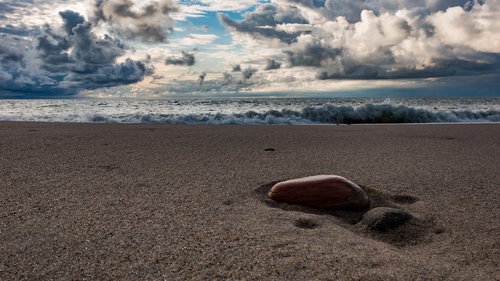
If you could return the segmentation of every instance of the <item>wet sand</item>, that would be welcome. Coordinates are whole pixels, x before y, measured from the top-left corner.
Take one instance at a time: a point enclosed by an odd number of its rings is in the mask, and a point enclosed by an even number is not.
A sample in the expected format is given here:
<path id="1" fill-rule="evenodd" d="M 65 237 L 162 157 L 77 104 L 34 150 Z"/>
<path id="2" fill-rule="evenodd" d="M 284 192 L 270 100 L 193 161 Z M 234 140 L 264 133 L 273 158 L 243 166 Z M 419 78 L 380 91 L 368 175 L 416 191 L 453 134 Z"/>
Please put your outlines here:
<path id="1" fill-rule="evenodd" d="M 0 129 L 0 280 L 205 280 L 209 279 L 254 280 L 500 280 L 500 124 L 472 125 L 264 126 L 184 126 L 2 122 Z M 372 196 L 374 205 L 394 207 L 409 211 L 419 223 L 384 233 L 375 233 L 362 228 L 358 222 L 363 214 L 320 211 L 270 202 L 265 195 L 273 182 L 318 174 L 337 174 L 348 178 L 362 186 Z"/>

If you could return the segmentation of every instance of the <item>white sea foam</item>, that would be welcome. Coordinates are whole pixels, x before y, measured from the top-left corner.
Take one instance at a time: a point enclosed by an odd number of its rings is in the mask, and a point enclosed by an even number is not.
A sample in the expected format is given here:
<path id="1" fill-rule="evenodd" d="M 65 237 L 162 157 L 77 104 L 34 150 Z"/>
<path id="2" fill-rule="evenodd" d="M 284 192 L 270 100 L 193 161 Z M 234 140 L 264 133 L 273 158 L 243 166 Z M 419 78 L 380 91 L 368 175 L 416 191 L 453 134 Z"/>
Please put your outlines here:
<path id="1" fill-rule="evenodd" d="M 440 99 L 405 99 L 389 100 L 363 99 L 210 99 L 130 100 L 99 100 L 85 99 L 63 100 L 0 100 L 0 120 L 7 121 L 119 123 L 197 124 L 344 124 L 367 123 L 421 123 L 466 122 L 478 123 L 487 122 L 500 122 L 500 98 Z"/>

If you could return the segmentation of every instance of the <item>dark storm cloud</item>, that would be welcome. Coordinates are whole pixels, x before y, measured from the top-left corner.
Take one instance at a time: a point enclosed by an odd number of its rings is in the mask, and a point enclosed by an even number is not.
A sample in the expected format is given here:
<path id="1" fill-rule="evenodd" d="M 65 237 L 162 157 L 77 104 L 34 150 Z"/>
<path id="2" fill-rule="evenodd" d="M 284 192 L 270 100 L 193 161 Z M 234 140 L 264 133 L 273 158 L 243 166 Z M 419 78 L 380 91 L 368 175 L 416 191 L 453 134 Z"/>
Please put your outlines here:
<path id="1" fill-rule="evenodd" d="M 436 61 L 434 66 L 425 69 L 407 68 L 401 68 L 394 70 L 387 66 L 381 65 L 365 65 L 350 61 L 344 60 L 342 66 L 342 70 L 335 69 L 322 71 L 317 74 L 317 78 L 321 80 L 334 79 L 402 79 L 421 78 L 438 77 L 455 76 L 460 75 L 465 76 L 478 75 L 488 73 L 498 73 L 500 70 L 500 55 L 495 55 L 490 57 L 490 61 L 481 63 L 462 60 L 448 60 Z"/>
<path id="2" fill-rule="evenodd" d="M 11 32 L 7 33 L 0 33 L 0 97 L 24 97 L 41 92 L 48 91 L 57 85 L 59 77 L 48 77 L 45 72 L 32 65 L 31 61 L 37 59 L 33 57 L 33 51 L 35 47 L 32 40 L 14 34 L 19 34 L 19 32 Z"/>
<path id="3" fill-rule="evenodd" d="M 272 70 L 281 68 L 281 63 L 276 61 L 277 60 L 272 59 L 268 59 L 266 65 L 265 70 Z"/>
<path id="4" fill-rule="evenodd" d="M 85 18 L 79 14 L 73 11 L 67 10 L 68 11 L 63 11 L 59 13 L 60 15 L 63 19 L 64 24 L 64 28 L 68 36 L 69 35 L 73 35 L 73 30 L 76 26 L 85 22 Z"/>
<path id="5" fill-rule="evenodd" d="M 220 13 L 219 18 L 222 23 L 228 27 L 237 31 L 237 32 L 249 34 L 255 37 L 265 38 L 270 39 L 278 39 L 285 43 L 290 43 L 294 42 L 299 34 L 295 33 L 291 34 L 283 31 L 279 31 L 273 28 L 262 27 L 253 25 L 244 20 L 242 21 L 234 21 L 228 16 Z"/>
<path id="6" fill-rule="evenodd" d="M 121 42 L 106 35 L 102 38 L 96 37 L 93 33 L 93 26 L 77 13 L 70 11 L 59 12 L 63 19 L 65 34 L 57 34 L 51 27 L 47 26 L 43 35 L 38 38 L 38 42 L 37 49 L 41 52 L 41 57 L 50 69 L 50 65 L 63 65 L 63 71 L 69 68 L 73 71 L 78 72 L 91 72 L 103 65 L 113 64 L 118 57 L 124 54 L 124 47 Z"/>
<path id="7" fill-rule="evenodd" d="M 128 59 L 121 63 L 117 63 L 117 59 L 125 53 L 124 44 L 110 36 L 98 37 L 93 33 L 93 25 L 85 20 L 80 14 L 72 11 L 59 12 L 63 20 L 63 26 L 59 29 L 46 25 L 35 40 L 30 36 L 21 37 L 14 34 L 19 32 L 0 33 L 0 86 L 0 96 L 29 97 L 39 97 L 72 95 L 86 89 L 92 89 L 130 84 L 140 81 L 147 75 L 152 74 L 152 69 L 144 62 Z M 30 34 L 35 32 L 23 33 Z"/>
<path id="8" fill-rule="evenodd" d="M 170 0 L 162 0 L 143 6 L 129 0 L 97 0 L 95 3 L 95 8 L 93 20 L 96 23 L 102 22 L 109 25 L 109 28 L 118 35 L 128 39 L 136 39 L 147 42 L 164 42 L 173 30 L 172 25 L 173 21 L 170 15 L 173 12 L 177 11 L 177 4 Z"/>
<path id="9" fill-rule="evenodd" d="M 91 89 L 106 87 L 123 85 L 137 82 L 142 80 L 146 74 L 152 74 L 152 72 L 144 62 L 131 60 L 129 57 L 125 62 L 121 63 L 104 65 L 101 67 L 93 69 L 88 73 L 79 73 L 75 72 L 71 74 L 72 81 L 77 81 L 86 85 L 86 88 Z"/>
<path id="10" fill-rule="evenodd" d="M 295 23 L 304 24 L 309 22 L 300 15 L 296 9 L 292 8 L 285 10 L 280 10 L 276 5 L 270 4 L 263 4 L 257 8 L 254 12 L 248 13 L 245 15 L 245 19 L 238 21 L 233 20 L 228 16 L 224 14 L 219 14 L 219 20 L 228 27 L 238 32 L 252 35 L 252 36 L 266 39 L 278 39 L 283 42 L 289 44 L 296 41 L 296 38 L 302 33 L 298 32 L 293 32 L 291 33 L 275 29 L 278 24 L 290 24 Z"/>
<path id="11" fill-rule="evenodd" d="M 124 48 L 122 43 L 108 36 L 104 36 L 104 38 L 96 38 L 92 32 L 92 26 L 88 23 L 78 25 L 73 31 L 75 36 L 72 38 L 73 48 L 71 52 L 73 58 L 80 62 L 88 64 L 102 65 L 106 65 L 114 63 L 117 57 L 121 56 L 124 52 Z"/>
<path id="12" fill-rule="evenodd" d="M 183 51 L 181 56 L 179 57 L 175 56 L 173 57 L 169 57 L 165 60 L 165 64 L 170 65 L 180 65 L 191 66 L 195 64 L 196 62 L 196 60 L 194 54 Z"/>
<path id="13" fill-rule="evenodd" d="M 289 63 L 293 66 L 314 66 L 318 67 L 321 66 L 329 61 L 333 60 L 341 54 L 342 50 L 340 49 L 330 48 L 326 46 L 323 46 L 318 42 L 305 45 L 301 50 L 294 51 L 290 50 L 283 51 L 287 54 Z"/>

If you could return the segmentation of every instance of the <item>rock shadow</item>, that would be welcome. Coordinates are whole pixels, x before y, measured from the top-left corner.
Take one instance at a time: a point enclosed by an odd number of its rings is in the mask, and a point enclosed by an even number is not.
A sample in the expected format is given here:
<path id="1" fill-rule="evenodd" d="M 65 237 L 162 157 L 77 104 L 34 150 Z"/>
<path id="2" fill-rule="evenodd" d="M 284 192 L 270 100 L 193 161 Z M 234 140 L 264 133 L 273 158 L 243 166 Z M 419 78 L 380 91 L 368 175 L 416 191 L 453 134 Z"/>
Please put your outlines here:
<path id="1" fill-rule="evenodd" d="M 442 228 L 436 227 L 434 216 L 413 214 L 406 210 L 406 207 L 419 201 L 417 197 L 406 194 L 390 194 L 362 185 L 358 185 L 363 189 L 370 199 L 370 206 L 367 210 L 361 211 L 330 210 L 326 209 L 317 209 L 304 206 L 284 203 L 271 200 L 268 196 L 269 192 L 274 185 L 281 181 L 274 181 L 263 185 L 255 189 L 255 194 L 263 203 L 272 208 L 278 208 L 287 211 L 292 211 L 318 215 L 330 215 L 337 218 L 338 224 L 358 234 L 388 243 L 392 245 L 401 247 L 425 242 L 432 233 L 438 234 L 444 231 Z M 320 225 L 313 220 L 300 218 L 293 223 L 297 227 L 307 229 L 314 229 Z"/>
<path id="2" fill-rule="evenodd" d="M 417 202 L 418 200 L 419 199 L 413 196 L 404 194 L 399 194 L 401 195 L 393 195 L 391 199 L 395 202 L 401 204 L 413 204 Z"/>

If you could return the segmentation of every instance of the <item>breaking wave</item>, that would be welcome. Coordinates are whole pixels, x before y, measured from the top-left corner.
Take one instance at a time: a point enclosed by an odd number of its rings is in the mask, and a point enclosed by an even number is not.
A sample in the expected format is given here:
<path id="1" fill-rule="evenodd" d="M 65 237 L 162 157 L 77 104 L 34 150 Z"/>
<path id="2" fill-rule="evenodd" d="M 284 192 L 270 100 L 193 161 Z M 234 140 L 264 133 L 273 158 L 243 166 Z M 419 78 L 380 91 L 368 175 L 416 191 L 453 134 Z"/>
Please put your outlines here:
<path id="1" fill-rule="evenodd" d="M 413 107 L 405 105 L 381 104 L 369 104 L 358 106 L 342 106 L 327 104 L 322 106 L 311 106 L 305 107 L 301 110 L 291 110 L 287 109 L 275 110 L 269 110 L 264 112 L 248 111 L 241 113 L 213 113 L 191 114 L 159 114 L 151 113 L 147 114 L 113 115 L 95 114 L 82 119 L 81 122 L 114 123 L 148 123 L 171 124 L 285 124 L 363 124 L 386 123 L 449 123 L 464 122 L 471 123 L 500 122 L 500 110 L 474 111 L 470 110 L 452 111 L 439 111 Z"/>
<path id="2" fill-rule="evenodd" d="M 113 123 L 185 124 L 331 124 L 415 123 L 453 123 L 460 122 L 475 123 L 500 122 L 500 99 L 494 98 L 454 99 L 404 99 L 400 100 L 348 99 L 274 99 L 263 98 L 259 99 L 212 99 L 156 100 L 94 100 L 90 99 L 74 100 L 0 100 L 0 120 L 7 121 Z"/>

